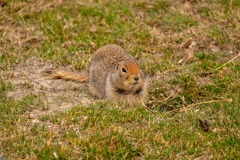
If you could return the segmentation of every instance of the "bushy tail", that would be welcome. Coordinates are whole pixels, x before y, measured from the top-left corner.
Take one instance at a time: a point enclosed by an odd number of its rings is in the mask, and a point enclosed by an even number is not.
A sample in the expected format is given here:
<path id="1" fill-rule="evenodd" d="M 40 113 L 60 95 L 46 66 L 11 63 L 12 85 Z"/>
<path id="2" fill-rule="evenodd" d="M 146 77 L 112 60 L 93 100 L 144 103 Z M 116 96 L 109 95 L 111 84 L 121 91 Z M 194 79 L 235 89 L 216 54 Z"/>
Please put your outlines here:
<path id="1" fill-rule="evenodd" d="M 60 79 L 69 80 L 81 82 L 85 82 L 88 81 L 88 76 L 87 72 L 84 71 L 79 73 L 75 73 L 61 70 L 48 69 L 44 69 L 46 70 L 41 71 L 42 76 L 44 76 L 54 79 Z"/>

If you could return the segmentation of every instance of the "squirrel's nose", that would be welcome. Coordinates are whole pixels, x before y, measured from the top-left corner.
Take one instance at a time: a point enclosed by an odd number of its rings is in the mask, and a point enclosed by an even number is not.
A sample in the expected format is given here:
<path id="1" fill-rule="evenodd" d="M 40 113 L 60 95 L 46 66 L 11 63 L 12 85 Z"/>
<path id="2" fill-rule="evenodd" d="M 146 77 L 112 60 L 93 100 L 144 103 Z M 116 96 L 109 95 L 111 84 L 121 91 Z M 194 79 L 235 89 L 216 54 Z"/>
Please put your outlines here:
<path id="1" fill-rule="evenodd" d="M 139 77 L 134 77 L 134 80 L 137 81 L 139 80 Z"/>

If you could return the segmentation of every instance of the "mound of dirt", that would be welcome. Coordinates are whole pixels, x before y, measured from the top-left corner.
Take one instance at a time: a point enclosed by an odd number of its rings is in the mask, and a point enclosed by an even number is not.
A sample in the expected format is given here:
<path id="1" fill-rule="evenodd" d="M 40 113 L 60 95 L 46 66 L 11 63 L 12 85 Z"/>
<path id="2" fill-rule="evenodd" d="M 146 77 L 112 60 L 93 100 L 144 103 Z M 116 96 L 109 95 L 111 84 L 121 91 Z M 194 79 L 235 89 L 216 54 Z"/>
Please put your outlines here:
<path id="1" fill-rule="evenodd" d="M 12 83 L 13 89 L 7 93 L 7 97 L 16 100 L 20 100 L 25 96 L 33 94 L 40 97 L 41 100 L 44 104 L 45 108 L 39 108 L 30 112 L 30 117 L 35 119 L 40 115 L 52 113 L 55 111 L 60 111 L 68 109 L 76 105 L 80 104 L 85 105 L 90 104 L 93 100 L 88 92 L 87 85 L 70 81 L 58 80 L 54 80 L 41 76 L 40 71 L 46 68 L 56 68 L 49 62 L 43 62 L 38 58 L 34 57 L 29 59 L 24 63 L 18 64 L 7 71 L 0 71 L 1 74 L 4 81 Z M 73 69 L 69 66 L 64 69 Z"/>

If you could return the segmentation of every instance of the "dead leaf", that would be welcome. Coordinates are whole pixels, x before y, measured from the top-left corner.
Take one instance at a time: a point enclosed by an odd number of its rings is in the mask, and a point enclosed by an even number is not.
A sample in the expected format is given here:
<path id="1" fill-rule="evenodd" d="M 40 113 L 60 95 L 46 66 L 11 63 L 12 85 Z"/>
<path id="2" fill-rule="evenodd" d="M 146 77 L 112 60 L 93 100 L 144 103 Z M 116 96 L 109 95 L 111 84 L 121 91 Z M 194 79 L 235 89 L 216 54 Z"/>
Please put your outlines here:
<path id="1" fill-rule="evenodd" d="M 198 119 L 199 121 L 199 125 L 201 129 L 205 132 L 208 132 L 210 130 L 210 126 L 207 120 L 204 120 Z"/>

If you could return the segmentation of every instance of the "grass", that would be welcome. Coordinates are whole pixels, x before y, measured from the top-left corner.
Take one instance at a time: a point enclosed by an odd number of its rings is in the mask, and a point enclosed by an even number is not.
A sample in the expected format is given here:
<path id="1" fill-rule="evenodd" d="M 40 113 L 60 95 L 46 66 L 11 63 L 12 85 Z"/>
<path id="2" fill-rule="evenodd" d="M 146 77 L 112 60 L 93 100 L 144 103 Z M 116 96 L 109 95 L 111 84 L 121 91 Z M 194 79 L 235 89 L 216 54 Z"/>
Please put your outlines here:
<path id="1" fill-rule="evenodd" d="M 49 1 L 5 0 L 0 2 L 0 129 L 0 159 L 160 159 L 237 159 L 240 155 L 240 108 L 240 94 L 239 90 L 240 66 L 239 54 L 240 46 L 239 11 L 240 0 L 226 1 L 168 1 L 164 0 L 160 1 L 69 1 L 53 0 Z M 50 109 L 46 100 L 47 91 L 31 92 L 16 99 L 8 95 L 20 87 L 11 78 L 17 75 L 11 75 L 9 71 L 16 71 L 30 59 L 36 57 L 45 63 L 49 62 L 55 66 L 72 67 L 77 70 L 85 69 L 90 57 L 98 47 L 112 43 L 117 43 L 141 62 L 142 67 L 150 77 L 149 90 L 149 99 L 145 108 L 141 106 L 129 107 L 119 104 L 103 101 L 87 104 L 78 104 L 66 111 L 60 111 L 53 114 L 40 115 L 33 120 L 29 115 L 36 110 L 44 111 Z M 35 88 L 26 82 L 20 85 L 23 92 Z M 208 131 L 204 130 L 200 122 L 207 122 Z M 59 95 L 61 103 L 65 100 L 67 96 Z"/>

